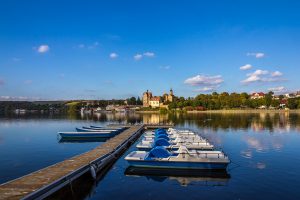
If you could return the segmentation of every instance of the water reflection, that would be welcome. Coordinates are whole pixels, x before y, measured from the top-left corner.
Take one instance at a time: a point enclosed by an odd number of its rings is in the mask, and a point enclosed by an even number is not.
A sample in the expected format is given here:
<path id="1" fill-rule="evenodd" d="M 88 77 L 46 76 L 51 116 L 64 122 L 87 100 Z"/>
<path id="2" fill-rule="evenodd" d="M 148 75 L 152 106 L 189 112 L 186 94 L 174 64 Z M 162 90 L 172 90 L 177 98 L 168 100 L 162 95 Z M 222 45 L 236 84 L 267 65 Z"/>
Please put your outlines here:
<path id="1" fill-rule="evenodd" d="M 300 114 L 285 112 L 271 113 L 273 112 L 243 113 L 238 114 L 230 113 L 192 113 L 194 114 L 180 113 L 159 114 L 155 113 L 136 113 L 132 112 L 126 113 L 116 113 L 108 112 L 106 113 L 85 114 L 75 113 L 70 113 L 66 115 L 57 115 L 53 114 L 49 115 L 35 114 L 0 116 L 0 120 L 2 118 L 7 119 L 7 123 L 10 123 L 11 119 L 59 119 L 83 120 L 90 121 L 125 123 L 149 123 L 153 124 L 158 123 L 173 123 L 179 126 L 193 126 L 197 128 L 208 128 L 212 131 L 216 131 L 220 129 L 225 130 L 236 130 L 241 129 L 248 130 L 250 129 L 254 132 L 262 132 L 267 129 L 271 133 L 286 133 L 291 131 L 291 129 L 300 131 Z"/>
<path id="2" fill-rule="evenodd" d="M 158 182 L 163 182 L 168 180 L 172 181 L 176 181 L 178 183 L 182 186 L 188 186 L 189 184 L 193 184 L 209 186 L 225 186 L 228 182 L 230 178 L 230 174 L 228 174 L 226 170 L 192 170 L 158 169 L 141 168 L 135 167 L 128 167 L 124 173 L 127 176 L 140 177 L 144 177 L 149 180 L 152 180 Z"/>

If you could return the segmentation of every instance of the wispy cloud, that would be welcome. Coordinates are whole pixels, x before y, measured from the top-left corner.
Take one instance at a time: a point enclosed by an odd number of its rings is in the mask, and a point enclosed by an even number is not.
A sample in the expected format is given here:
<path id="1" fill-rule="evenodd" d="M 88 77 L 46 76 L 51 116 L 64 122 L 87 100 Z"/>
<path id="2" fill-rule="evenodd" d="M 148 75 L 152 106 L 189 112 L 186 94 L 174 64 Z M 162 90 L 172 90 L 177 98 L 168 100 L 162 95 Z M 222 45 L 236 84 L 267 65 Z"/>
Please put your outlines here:
<path id="1" fill-rule="evenodd" d="M 247 64 L 242 66 L 241 65 L 240 70 L 248 70 L 252 68 L 253 66 L 251 64 Z"/>
<path id="2" fill-rule="evenodd" d="M 97 42 L 95 42 L 91 45 L 88 46 L 88 49 L 93 49 L 97 47 L 98 45 L 99 47 L 99 42 L 95 41 Z"/>
<path id="3" fill-rule="evenodd" d="M 134 60 L 138 61 L 139 60 L 140 60 L 144 57 L 152 58 L 155 57 L 155 53 L 153 52 L 145 52 L 143 53 L 136 53 L 138 54 L 134 55 L 134 58 L 133 56 Z"/>
<path id="4" fill-rule="evenodd" d="M 42 45 L 41 45 L 37 48 L 37 52 L 40 53 L 45 53 L 49 51 L 50 49 L 50 47 L 48 45 L 44 44 Z"/>
<path id="5" fill-rule="evenodd" d="M 287 89 L 283 86 L 280 86 L 276 87 L 270 88 L 267 90 L 272 91 L 275 93 L 280 93 L 287 92 Z"/>
<path id="6" fill-rule="evenodd" d="M 85 48 L 85 45 L 84 44 L 80 44 L 79 43 L 78 48 Z"/>
<path id="7" fill-rule="evenodd" d="M 0 101 L 35 101 L 42 100 L 44 99 L 38 97 L 34 97 L 18 96 L 0 96 Z"/>
<path id="8" fill-rule="evenodd" d="M 79 44 L 73 48 L 84 49 L 94 49 L 100 45 L 101 44 L 97 41 L 91 44 L 85 44 L 83 43 Z"/>
<path id="9" fill-rule="evenodd" d="M 118 54 L 113 52 L 114 53 L 110 53 L 109 57 L 112 59 L 116 59 L 118 56 Z"/>
<path id="10" fill-rule="evenodd" d="M 0 86 L 5 85 L 5 81 L 2 79 L 0 79 Z"/>
<path id="11" fill-rule="evenodd" d="M 241 81 L 242 83 L 246 84 L 258 82 L 275 82 L 281 81 L 285 80 L 280 77 L 283 75 L 282 73 L 278 71 L 272 72 L 270 74 L 270 72 L 266 70 L 261 70 L 259 69 L 251 73 L 249 73 L 247 74 L 247 78 L 245 80 Z"/>
<path id="12" fill-rule="evenodd" d="M 16 57 L 13 57 L 12 60 L 13 62 L 17 62 L 21 61 L 21 59 Z"/>
<path id="13" fill-rule="evenodd" d="M 25 79 L 24 84 L 30 84 L 34 81 L 30 80 L 26 80 Z"/>
<path id="14" fill-rule="evenodd" d="M 84 92 L 90 93 L 94 93 L 98 91 L 94 89 L 85 89 Z"/>
<path id="15" fill-rule="evenodd" d="M 272 72 L 271 75 L 273 77 L 278 77 L 283 75 L 284 74 L 278 71 L 274 71 L 276 72 Z"/>
<path id="16" fill-rule="evenodd" d="M 145 52 L 143 55 L 147 57 L 154 57 L 155 55 L 155 53 L 151 52 Z"/>
<path id="17" fill-rule="evenodd" d="M 160 69 L 168 70 L 172 67 L 169 65 L 163 65 L 165 66 L 160 66 Z"/>
<path id="18" fill-rule="evenodd" d="M 262 58 L 265 57 L 265 53 L 259 52 L 252 52 L 245 54 L 248 56 L 255 56 L 253 57 L 260 59 L 258 58 Z"/>
<path id="19" fill-rule="evenodd" d="M 137 55 L 134 55 L 134 60 L 136 60 L 137 61 L 142 59 L 143 55 L 139 54 L 135 54 Z"/>
<path id="20" fill-rule="evenodd" d="M 188 78 L 184 81 L 184 83 L 192 86 L 202 87 L 196 90 L 197 91 L 201 91 L 206 92 L 215 90 L 220 87 L 221 83 L 225 82 L 224 81 L 221 75 L 212 76 L 200 75 L 196 75 L 196 76 Z"/>
<path id="21" fill-rule="evenodd" d="M 197 92 L 211 92 L 216 90 L 219 86 L 220 85 L 217 85 L 213 86 L 206 86 L 202 88 L 194 90 Z"/>
<path id="22" fill-rule="evenodd" d="M 65 76 L 65 74 L 63 73 L 61 73 L 59 74 L 58 75 L 59 78 L 64 78 Z"/>

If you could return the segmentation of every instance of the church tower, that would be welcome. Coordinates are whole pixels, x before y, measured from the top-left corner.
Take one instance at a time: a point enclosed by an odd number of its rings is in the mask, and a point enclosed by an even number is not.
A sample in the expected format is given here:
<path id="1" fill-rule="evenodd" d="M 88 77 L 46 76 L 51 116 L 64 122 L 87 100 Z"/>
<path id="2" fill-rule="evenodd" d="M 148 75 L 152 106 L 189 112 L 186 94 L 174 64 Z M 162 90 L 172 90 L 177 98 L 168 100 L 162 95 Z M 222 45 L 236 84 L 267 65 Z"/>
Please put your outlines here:
<path id="1" fill-rule="evenodd" d="M 147 90 L 147 91 L 143 93 L 143 107 L 149 107 L 150 103 L 150 99 L 152 98 L 152 93 Z"/>
<path id="2" fill-rule="evenodd" d="M 173 102 L 174 100 L 174 94 L 172 89 L 171 87 L 170 92 L 167 99 L 168 99 L 169 102 Z"/>

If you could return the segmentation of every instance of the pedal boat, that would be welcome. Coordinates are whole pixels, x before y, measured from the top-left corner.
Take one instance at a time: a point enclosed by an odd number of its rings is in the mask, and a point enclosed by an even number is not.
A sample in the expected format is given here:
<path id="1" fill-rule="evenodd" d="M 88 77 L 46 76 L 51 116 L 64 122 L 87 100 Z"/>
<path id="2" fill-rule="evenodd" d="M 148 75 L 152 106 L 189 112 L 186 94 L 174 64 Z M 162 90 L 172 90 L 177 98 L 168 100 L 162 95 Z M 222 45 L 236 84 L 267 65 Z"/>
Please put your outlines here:
<path id="1" fill-rule="evenodd" d="M 125 160 L 128 161 L 129 165 L 135 167 L 151 168 L 172 169 L 199 169 L 219 170 L 226 169 L 230 161 L 228 157 L 221 151 L 205 151 L 189 150 L 184 146 L 180 146 L 178 150 L 173 152 L 169 151 L 164 147 L 157 147 L 153 148 L 150 152 L 142 151 L 134 151 L 129 154 L 125 157 Z"/>
<path id="2" fill-rule="evenodd" d="M 139 150 L 148 151 L 158 146 L 162 146 L 169 150 L 178 150 L 180 146 L 184 145 L 185 146 L 190 150 L 194 149 L 195 150 L 213 150 L 214 148 L 215 147 L 208 142 L 207 141 L 203 142 L 194 142 L 190 141 L 180 142 L 175 142 L 169 141 L 164 138 L 159 138 L 152 141 L 140 141 L 136 146 Z"/>

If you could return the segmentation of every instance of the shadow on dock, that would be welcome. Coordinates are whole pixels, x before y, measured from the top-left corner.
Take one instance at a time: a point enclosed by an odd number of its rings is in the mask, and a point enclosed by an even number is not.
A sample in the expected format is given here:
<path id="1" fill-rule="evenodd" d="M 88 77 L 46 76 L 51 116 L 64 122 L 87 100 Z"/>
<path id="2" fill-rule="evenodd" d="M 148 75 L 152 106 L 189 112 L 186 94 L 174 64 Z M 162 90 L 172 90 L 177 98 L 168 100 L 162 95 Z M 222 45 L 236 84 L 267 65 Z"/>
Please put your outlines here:
<path id="1" fill-rule="evenodd" d="M 44 199 L 50 200 L 65 199 L 69 199 L 78 200 L 85 199 L 92 196 L 98 184 L 104 177 L 106 173 L 110 170 L 114 163 L 114 162 L 106 166 L 99 174 L 98 172 L 97 176 L 94 180 L 90 174 L 86 174 L 75 180 L 71 182 L 67 185 L 61 189 Z"/>

